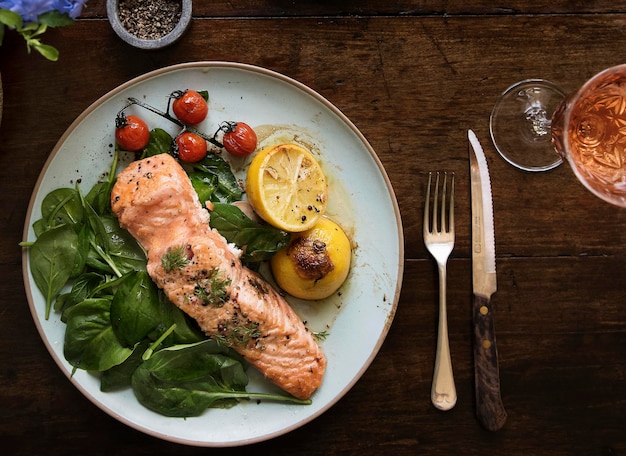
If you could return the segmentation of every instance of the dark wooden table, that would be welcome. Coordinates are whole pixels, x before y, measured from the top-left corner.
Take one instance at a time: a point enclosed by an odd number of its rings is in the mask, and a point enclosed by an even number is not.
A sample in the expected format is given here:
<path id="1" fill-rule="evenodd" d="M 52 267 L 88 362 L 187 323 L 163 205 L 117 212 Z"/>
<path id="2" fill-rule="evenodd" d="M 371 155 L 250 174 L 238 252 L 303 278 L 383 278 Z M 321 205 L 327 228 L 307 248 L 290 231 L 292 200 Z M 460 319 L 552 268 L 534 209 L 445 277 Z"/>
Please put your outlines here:
<path id="1" fill-rule="evenodd" d="M 283 73 L 315 89 L 342 110 L 368 138 L 384 165 L 395 190 L 403 220 L 405 240 L 405 273 L 395 320 L 375 361 L 352 390 L 323 416 L 288 434 L 244 449 L 260 454 L 554 454 L 609 455 L 626 454 L 626 211 L 608 205 L 588 193 L 565 165 L 548 173 L 531 174 L 518 171 L 500 159 L 488 137 L 488 118 L 497 96 L 512 83 L 530 77 L 546 78 L 571 91 L 598 71 L 626 60 L 626 7 L 609 0 L 590 2 L 512 0 L 495 4 L 491 1 L 284 1 L 276 0 L 195 2 L 193 23 L 184 38 L 172 47 L 155 52 L 132 49 L 114 34 L 106 18 L 104 0 L 91 0 L 75 26 L 47 31 L 43 40 L 60 49 L 60 61 L 50 63 L 36 54 L 26 55 L 22 39 L 7 31 L 0 53 L 4 105 L 0 134 L 0 277 L 0 452 L 9 455 L 67 454 L 207 454 L 207 449 L 183 446 L 153 438 L 120 423 L 86 400 L 59 370 L 41 341 L 30 314 L 22 281 L 20 242 L 28 201 L 39 172 L 53 146 L 73 120 L 96 99 L 127 80 L 157 68 L 188 61 L 223 60 L 254 64 Z M 497 432 L 485 431 L 476 420 L 473 390 L 469 184 L 466 129 L 474 129 L 484 145 L 492 175 L 497 243 L 498 291 L 494 297 L 503 400 L 509 415 L 504 428 Z M 457 175 L 457 238 L 449 269 L 449 321 L 450 343 L 459 398 L 455 409 L 443 413 L 432 406 L 429 397 L 434 362 L 437 315 L 437 271 L 423 244 L 421 214 L 425 193 L 425 176 L 429 170 L 453 170 Z M 238 449 L 222 449 L 213 451 L 226 454 Z"/>

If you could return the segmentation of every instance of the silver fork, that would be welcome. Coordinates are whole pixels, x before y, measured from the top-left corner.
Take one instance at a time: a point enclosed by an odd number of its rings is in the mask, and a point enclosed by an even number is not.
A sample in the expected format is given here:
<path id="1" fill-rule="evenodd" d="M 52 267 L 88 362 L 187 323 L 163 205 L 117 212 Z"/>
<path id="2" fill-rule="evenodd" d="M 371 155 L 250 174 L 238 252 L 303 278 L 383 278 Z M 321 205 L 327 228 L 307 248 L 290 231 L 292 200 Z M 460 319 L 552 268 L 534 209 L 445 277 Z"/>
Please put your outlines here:
<path id="1" fill-rule="evenodd" d="M 447 322 L 446 289 L 446 266 L 448 258 L 453 249 L 455 237 L 454 228 L 454 173 L 449 180 L 445 172 L 441 189 L 441 198 L 439 202 L 440 184 L 440 173 L 437 172 L 434 186 L 433 207 L 431 212 L 430 207 L 432 177 L 433 173 L 429 173 L 428 186 L 424 211 L 423 234 L 424 242 L 428 250 L 437 262 L 439 277 L 439 315 L 437 347 L 431 395 L 431 399 L 434 406 L 441 410 L 449 410 L 455 406 L 457 399 L 449 347 Z M 446 199 L 449 191 L 448 202 Z M 448 204 L 448 211 L 445 210 Z M 440 206 L 440 213 L 437 212 Z"/>

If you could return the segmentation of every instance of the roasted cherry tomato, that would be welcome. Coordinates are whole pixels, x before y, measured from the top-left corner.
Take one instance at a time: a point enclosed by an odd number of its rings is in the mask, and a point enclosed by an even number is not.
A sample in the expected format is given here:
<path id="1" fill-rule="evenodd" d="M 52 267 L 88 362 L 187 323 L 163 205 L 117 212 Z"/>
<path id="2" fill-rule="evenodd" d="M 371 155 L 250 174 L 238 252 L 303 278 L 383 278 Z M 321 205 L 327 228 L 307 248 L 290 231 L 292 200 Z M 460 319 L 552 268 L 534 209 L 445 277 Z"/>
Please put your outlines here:
<path id="1" fill-rule="evenodd" d="M 207 155 L 207 143 L 205 139 L 194 133 L 188 132 L 184 132 L 177 136 L 175 140 L 179 159 L 184 162 L 193 163 L 201 160 Z"/>
<path id="2" fill-rule="evenodd" d="M 205 119 L 208 113 L 208 104 L 201 94 L 192 90 L 187 90 L 183 92 L 179 91 L 173 93 L 175 98 L 172 105 L 172 109 L 175 116 L 184 123 L 190 125 L 197 125 Z"/>
<path id="3" fill-rule="evenodd" d="M 257 136 L 253 129 L 245 123 L 241 122 L 227 122 L 221 126 L 224 132 L 224 133 L 222 142 L 226 150 L 233 155 L 241 157 L 247 156 L 254 152 L 257 146 Z"/>
<path id="4" fill-rule="evenodd" d="M 121 148 L 128 151 L 138 151 L 144 148 L 148 144 L 150 137 L 150 132 L 146 123 L 139 116 L 121 114 L 116 119 L 116 126 L 115 135 L 116 141 Z"/>

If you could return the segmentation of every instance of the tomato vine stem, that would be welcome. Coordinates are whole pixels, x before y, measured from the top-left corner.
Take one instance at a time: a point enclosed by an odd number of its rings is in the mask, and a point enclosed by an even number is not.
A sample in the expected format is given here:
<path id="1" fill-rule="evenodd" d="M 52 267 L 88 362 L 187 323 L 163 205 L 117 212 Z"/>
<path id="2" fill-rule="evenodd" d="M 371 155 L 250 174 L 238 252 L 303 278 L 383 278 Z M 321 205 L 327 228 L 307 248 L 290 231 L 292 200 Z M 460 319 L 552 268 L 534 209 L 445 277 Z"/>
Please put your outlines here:
<path id="1" fill-rule="evenodd" d="M 223 129 L 219 128 L 213 136 L 208 135 L 195 127 L 185 124 L 178 119 L 167 112 L 154 107 L 133 97 L 127 97 L 128 105 L 119 112 L 122 113 L 127 108 L 132 105 L 137 105 L 154 113 L 166 119 L 182 128 L 182 129 L 196 134 L 217 147 L 224 148 L 223 144 L 216 139 L 217 133 Z"/>

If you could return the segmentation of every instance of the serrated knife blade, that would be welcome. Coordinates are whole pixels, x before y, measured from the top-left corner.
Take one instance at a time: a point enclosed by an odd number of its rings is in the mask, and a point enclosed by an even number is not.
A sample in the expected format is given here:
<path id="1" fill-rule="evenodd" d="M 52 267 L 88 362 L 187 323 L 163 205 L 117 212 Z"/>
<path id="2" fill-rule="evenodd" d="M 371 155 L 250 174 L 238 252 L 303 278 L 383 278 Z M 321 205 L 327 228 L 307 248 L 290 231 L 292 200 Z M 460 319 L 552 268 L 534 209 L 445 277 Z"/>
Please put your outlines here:
<path id="1" fill-rule="evenodd" d="M 471 191 L 472 229 L 472 259 L 473 303 L 472 308 L 474 331 L 474 357 L 476 412 L 479 420 L 486 429 L 496 431 L 504 425 L 507 417 L 501 398 L 498 361 L 493 310 L 490 297 L 497 291 L 495 252 L 495 234 L 491 185 L 486 157 L 478 139 L 472 130 L 468 130 Z"/>

